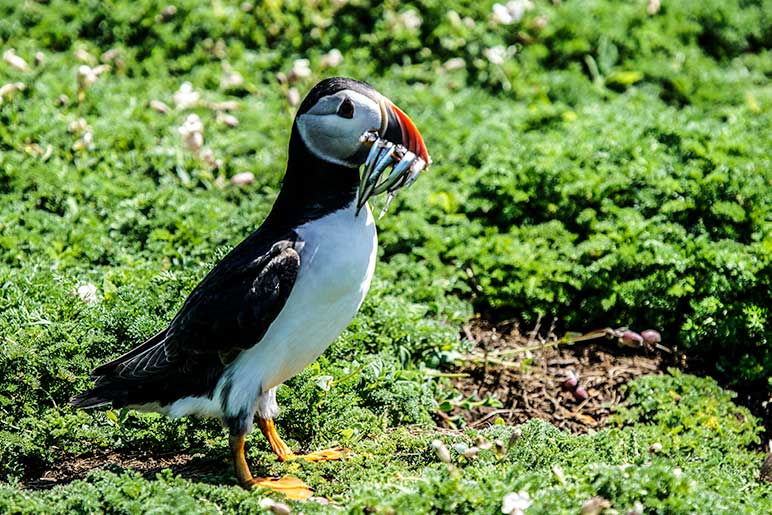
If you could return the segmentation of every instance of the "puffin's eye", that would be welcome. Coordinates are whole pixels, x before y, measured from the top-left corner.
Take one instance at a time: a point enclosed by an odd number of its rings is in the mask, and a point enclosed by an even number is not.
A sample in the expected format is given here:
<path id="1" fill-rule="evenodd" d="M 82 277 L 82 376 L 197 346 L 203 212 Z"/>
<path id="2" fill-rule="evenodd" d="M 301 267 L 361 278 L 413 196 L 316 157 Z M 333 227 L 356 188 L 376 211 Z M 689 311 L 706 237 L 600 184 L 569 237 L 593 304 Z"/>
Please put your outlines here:
<path id="1" fill-rule="evenodd" d="M 349 119 L 352 119 L 354 115 L 355 109 L 353 102 L 349 98 L 345 98 L 341 103 L 338 108 L 337 113 L 338 116 Z"/>

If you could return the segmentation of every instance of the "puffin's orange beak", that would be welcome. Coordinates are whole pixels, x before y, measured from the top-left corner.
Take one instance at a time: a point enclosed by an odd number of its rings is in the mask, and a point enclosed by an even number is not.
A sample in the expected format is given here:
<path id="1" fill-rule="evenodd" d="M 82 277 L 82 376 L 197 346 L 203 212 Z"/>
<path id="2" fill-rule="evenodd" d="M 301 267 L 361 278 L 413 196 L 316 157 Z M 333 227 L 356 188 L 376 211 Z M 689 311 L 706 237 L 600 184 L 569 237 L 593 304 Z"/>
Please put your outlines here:
<path id="1" fill-rule="evenodd" d="M 420 133 L 415 125 L 408 115 L 388 99 L 383 98 L 382 104 L 383 118 L 386 123 L 386 127 L 382 127 L 381 136 L 390 141 L 401 144 L 425 162 L 427 168 L 432 163 L 426 146 Z"/>

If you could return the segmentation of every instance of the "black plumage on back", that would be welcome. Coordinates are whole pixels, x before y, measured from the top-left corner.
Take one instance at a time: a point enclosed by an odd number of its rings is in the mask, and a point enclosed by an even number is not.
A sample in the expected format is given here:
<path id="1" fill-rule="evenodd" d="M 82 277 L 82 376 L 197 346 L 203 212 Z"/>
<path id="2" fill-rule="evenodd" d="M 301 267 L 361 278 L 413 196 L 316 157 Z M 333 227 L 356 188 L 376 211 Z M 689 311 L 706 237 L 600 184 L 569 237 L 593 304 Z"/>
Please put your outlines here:
<path id="1" fill-rule="evenodd" d="M 259 342 L 289 297 L 300 267 L 300 258 L 295 246 L 303 245 L 295 233 L 287 234 L 260 255 L 255 252 L 259 248 L 258 231 L 243 242 L 224 258 L 193 291 L 168 327 L 126 354 L 93 370 L 96 386 L 70 400 L 75 407 L 88 408 L 110 404 L 115 408 L 156 402 L 163 406 L 185 396 L 210 396 L 226 365 L 241 351 Z"/>

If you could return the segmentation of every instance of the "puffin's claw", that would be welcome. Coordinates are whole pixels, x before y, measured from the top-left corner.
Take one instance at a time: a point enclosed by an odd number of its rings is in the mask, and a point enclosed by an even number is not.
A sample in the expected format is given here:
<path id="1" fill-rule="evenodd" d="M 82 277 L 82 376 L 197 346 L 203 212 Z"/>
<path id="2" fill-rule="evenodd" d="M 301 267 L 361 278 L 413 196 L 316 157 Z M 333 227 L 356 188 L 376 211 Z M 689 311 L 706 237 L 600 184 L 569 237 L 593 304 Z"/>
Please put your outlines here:
<path id="1" fill-rule="evenodd" d="M 273 477 L 253 478 L 245 481 L 243 485 L 245 489 L 260 488 L 266 488 L 285 495 L 288 499 L 304 501 L 313 496 L 313 490 L 304 481 L 292 476 L 284 476 L 282 477 Z"/>
<path id="2" fill-rule="evenodd" d="M 330 461 L 334 461 L 341 460 L 348 449 L 341 447 L 335 447 L 314 452 L 307 454 L 296 454 L 292 453 L 285 458 L 285 461 L 299 459 L 305 460 L 309 462 Z"/>

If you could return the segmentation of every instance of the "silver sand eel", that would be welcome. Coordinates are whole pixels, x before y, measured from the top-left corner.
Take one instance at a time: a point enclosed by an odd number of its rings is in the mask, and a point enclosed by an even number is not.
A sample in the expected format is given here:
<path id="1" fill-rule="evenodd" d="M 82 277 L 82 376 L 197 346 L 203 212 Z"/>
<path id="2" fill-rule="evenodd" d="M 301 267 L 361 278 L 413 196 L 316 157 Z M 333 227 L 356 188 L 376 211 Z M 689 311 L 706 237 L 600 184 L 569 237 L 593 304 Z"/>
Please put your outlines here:
<path id="1" fill-rule="evenodd" d="M 380 137 L 377 131 L 367 131 L 360 138 L 360 142 L 370 146 L 369 152 L 364 165 L 358 193 L 357 214 L 370 198 L 388 191 L 386 202 L 380 213 L 379 218 L 384 215 L 394 197 L 401 188 L 412 185 L 420 173 L 427 167 L 427 163 L 422 159 L 402 145 L 393 143 Z M 391 166 L 391 172 L 386 175 L 385 171 Z"/>

